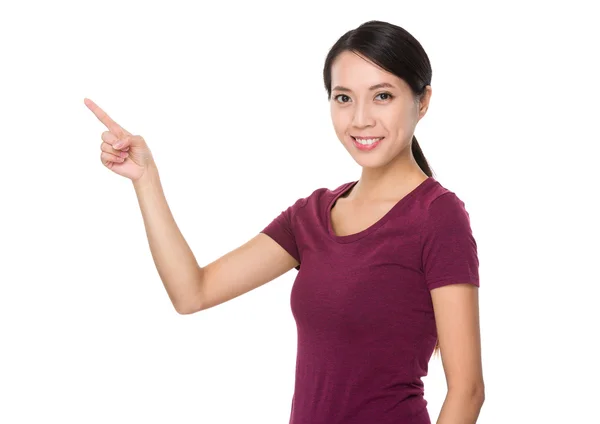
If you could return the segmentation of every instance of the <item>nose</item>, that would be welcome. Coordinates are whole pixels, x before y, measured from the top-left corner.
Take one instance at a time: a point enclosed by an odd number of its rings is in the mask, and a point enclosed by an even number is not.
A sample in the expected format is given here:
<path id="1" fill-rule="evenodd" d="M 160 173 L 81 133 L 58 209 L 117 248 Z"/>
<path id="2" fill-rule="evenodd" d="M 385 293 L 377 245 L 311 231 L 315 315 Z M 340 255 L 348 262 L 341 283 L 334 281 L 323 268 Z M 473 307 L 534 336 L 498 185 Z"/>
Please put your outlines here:
<path id="1" fill-rule="evenodd" d="M 374 119 L 372 115 L 372 112 L 368 104 L 364 103 L 357 103 L 354 111 L 352 125 L 358 128 L 362 128 L 374 125 Z"/>

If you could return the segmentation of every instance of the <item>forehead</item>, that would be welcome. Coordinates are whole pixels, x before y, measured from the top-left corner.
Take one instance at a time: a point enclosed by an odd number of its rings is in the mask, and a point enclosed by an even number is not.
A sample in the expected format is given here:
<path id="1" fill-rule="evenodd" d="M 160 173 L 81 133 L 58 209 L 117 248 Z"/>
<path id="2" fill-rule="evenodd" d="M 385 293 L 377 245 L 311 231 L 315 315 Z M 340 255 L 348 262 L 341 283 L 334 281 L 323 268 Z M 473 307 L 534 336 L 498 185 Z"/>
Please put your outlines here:
<path id="1" fill-rule="evenodd" d="M 400 89 L 404 88 L 405 82 L 393 74 L 384 70 L 364 57 L 356 53 L 348 51 L 344 51 L 333 61 L 331 70 L 332 88 L 338 85 L 347 87 L 353 90 L 364 90 L 373 85 L 385 82 L 390 83 Z"/>

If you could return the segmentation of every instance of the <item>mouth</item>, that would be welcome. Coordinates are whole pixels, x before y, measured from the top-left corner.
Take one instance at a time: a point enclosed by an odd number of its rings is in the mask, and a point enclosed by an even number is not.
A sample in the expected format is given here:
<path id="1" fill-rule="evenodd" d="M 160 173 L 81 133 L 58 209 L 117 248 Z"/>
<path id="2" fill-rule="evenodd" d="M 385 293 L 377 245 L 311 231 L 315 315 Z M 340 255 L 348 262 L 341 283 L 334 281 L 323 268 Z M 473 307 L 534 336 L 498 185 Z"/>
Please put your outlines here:
<path id="1" fill-rule="evenodd" d="M 371 150 L 378 146 L 385 137 L 372 137 L 370 136 L 366 137 L 364 136 L 360 137 L 350 136 L 353 140 L 356 147 L 361 150 Z"/>

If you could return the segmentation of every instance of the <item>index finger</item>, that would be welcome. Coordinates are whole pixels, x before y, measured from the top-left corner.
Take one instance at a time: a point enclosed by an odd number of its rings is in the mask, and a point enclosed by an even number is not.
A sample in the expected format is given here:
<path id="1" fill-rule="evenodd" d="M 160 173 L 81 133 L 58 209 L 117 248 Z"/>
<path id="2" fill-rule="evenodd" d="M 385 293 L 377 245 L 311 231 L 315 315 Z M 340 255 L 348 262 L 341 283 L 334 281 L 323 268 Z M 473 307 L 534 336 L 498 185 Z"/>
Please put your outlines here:
<path id="1" fill-rule="evenodd" d="M 113 133 L 118 136 L 123 135 L 130 135 L 128 131 L 127 131 L 119 125 L 105 112 L 97 105 L 91 100 L 85 97 L 84 102 L 86 105 L 103 124 Z"/>

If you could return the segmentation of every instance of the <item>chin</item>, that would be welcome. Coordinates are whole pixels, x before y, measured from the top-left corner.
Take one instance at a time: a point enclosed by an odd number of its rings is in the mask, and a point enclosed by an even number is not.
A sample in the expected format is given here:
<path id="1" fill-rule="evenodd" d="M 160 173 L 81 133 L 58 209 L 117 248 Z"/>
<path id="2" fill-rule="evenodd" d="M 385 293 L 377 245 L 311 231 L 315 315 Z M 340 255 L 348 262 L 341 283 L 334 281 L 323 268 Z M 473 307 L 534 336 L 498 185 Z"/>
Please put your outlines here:
<path id="1" fill-rule="evenodd" d="M 369 158 L 369 159 L 353 157 L 356 163 L 363 168 L 368 169 L 373 169 L 382 168 L 387 165 L 390 161 L 389 160 L 385 160 L 385 158 Z"/>
<path id="2" fill-rule="evenodd" d="M 390 152 L 386 149 L 380 149 L 384 146 L 377 146 L 373 151 L 361 151 L 355 147 L 352 140 L 344 140 L 343 144 L 344 147 L 356 163 L 363 168 L 379 168 L 384 166 L 390 162 L 392 158 L 388 156 Z"/>

